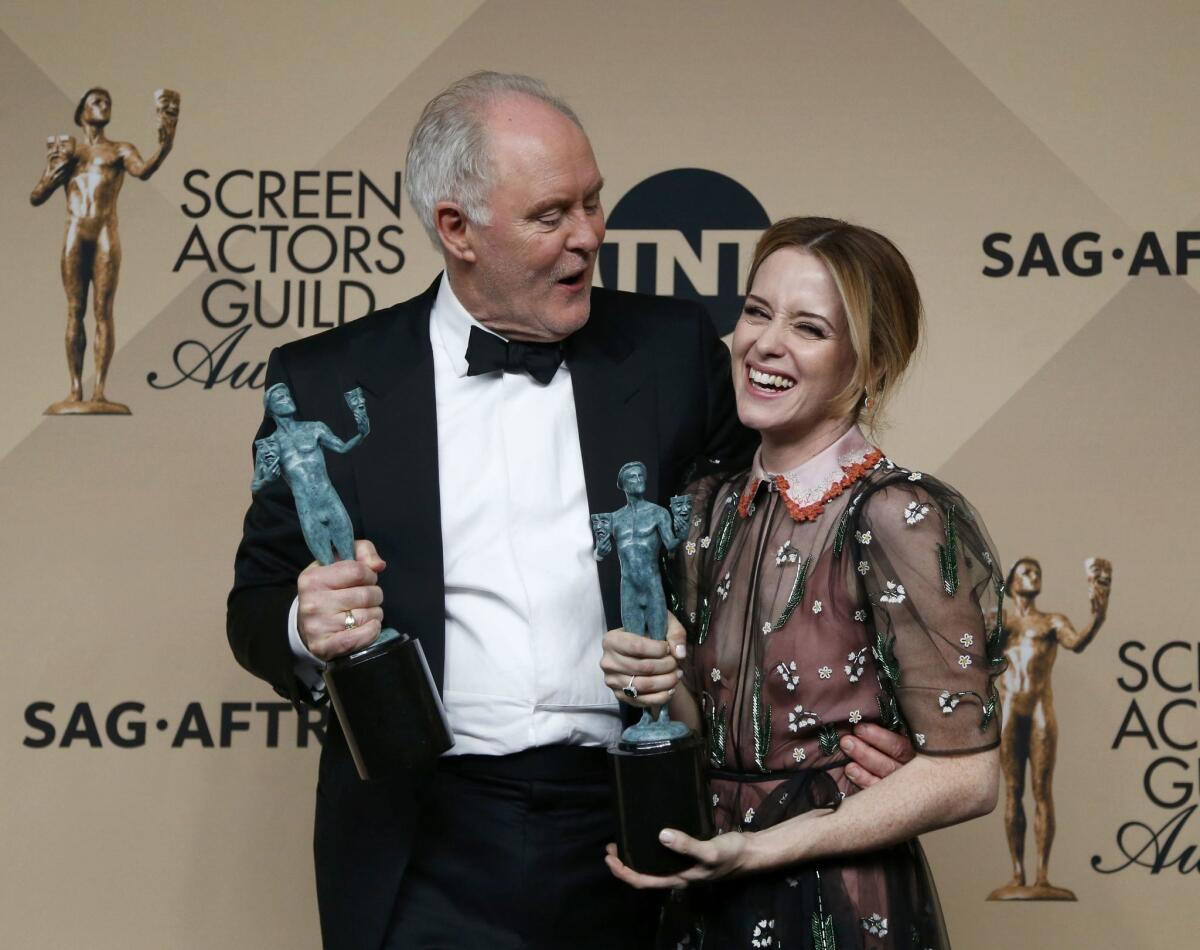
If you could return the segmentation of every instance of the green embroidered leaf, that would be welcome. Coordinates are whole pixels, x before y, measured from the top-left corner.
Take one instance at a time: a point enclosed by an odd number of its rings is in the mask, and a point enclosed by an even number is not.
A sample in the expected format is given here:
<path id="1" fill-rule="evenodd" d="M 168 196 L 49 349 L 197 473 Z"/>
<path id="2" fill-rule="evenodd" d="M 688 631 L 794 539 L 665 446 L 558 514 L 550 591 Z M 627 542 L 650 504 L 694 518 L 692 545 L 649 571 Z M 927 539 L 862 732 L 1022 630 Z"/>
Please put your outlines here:
<path id="1" fill-rule="evenodd" d="M 945 545 L 938 544 L 938 557 L 944 588 L 947 594 L 953 596 L 957 591 L 959 581 L 957 559 L 957 531 L 955 523 L 956 508 L 951 504 L 946 510 L 944 519 L 945 531 Z"/>
<path id="2" fill-rule="evenodd" d="M 769 771 L 765 763 L 770 751 L 771 735 L 771 712 L 769 706 L 763 702 L 762 692 L 763 682 L 763 672 L 760 668 L 755 670 L 752 695 L 752 715 L 754 730 L 754 757 L 756 766 L 762 771 Z"/>
<path id="3" fill-rule="evenodd" d="M 706 717 L 708 721 L 709 761 L 714 768 L 723 768 L 725 764 L 725 753 L 727 730 L 727 707 L 723 704 L 719 711 L 714 710 L 714 704 L 710 702 L 706 706 Z"/>
<path id="4" fill-rule="evenodd" d="M 837 950 L 836 940 L 833 925 L 833 915 L 823 915 L 818 911 L 812 914 L 811 924 L 813 943 L 813 950 Z"/>
<path id="5" fill-rule="evenodd" d="M 714 546 L 714 561 L 721 562 L 727 554 L 736 530 L 738 518 L 737 493 L 731 493 L 726 500 L 726 507 L 717 530 Z"/>
<path id="6" fill-rule="evenodd" d="M 818 743 L 823 754 L 827 756 L 833 755 L 837 751 L 839 739 L 836 728 L 832 724 L 822 727 L 818 735 Z"/>
<path id="7" fill-rule="evenodd" d="M 1005 586 L 1003 581 L 996 579 L 994 583 L 996 594 L 996 617 L 994 626 L 985 639 L 985 653 L 991 666 L 996 666 L 1003 662 L 1003 603 L 1005 592 Z"/>
<path id="8" fill-rule="evenodd" d="M 894 654 L 895 636 L 886 636 L 880 629 L 876 634 L 875 642 L 872 648 L 872 653 L 882 674 L 894 687 L 899 685 L 901 674 L 900 666 Z"/>
<path id="9" fill-rule="evenodd" d="M 835 535 L 832 549 L 834 558 L 839 558 L 843 549 L 850 521 L 851 509 L 847 509 L 843 514 L 839 520 Z"/>
<path id="10" fill-rule="evenodd" d="M 772 625 L 772 632 L 779 629 L 785 625 L 804 596 L 808 572 L 812 561 L 811 555 L 798 565 L 797 570 L 788 599 L 784 608 L 778 619 Z"/>
<path id="11" fill-rule="evenodd" d="M 875 695 L 881 714 L 881 722 L 886 728 L 899 733 L 907 732 L 907 727 L 899 710 L 899 706 L 896 698 L 888 687 L 881 683 L 883 691 Z"/>
<path id="12" fill-rule="evenodd" d="M 982 715 L 980 727 L 981 731 L 986 731 L 999 708 L 999 696 L 997 691 L 993 684 L 988 700 L 982 706 Z"/>
<path id="13" fill-rule="evenodd" d="M 708 635 L 711 618 L 711 610 L 707 595 L 704 595 L 701 600 L 698 616 L 696 639 L 697 646 L 704 643 Z"/>

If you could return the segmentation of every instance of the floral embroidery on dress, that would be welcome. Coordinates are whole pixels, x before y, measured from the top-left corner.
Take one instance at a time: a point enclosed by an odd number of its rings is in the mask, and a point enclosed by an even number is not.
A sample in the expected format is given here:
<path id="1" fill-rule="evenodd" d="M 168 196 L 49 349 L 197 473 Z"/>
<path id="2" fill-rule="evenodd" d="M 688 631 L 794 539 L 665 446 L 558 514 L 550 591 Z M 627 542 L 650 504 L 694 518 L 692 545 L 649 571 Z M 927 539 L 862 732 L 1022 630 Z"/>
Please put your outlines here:
<path id="1" fill-rule="evenodd" d="M 973 636 L 969 633 L 964 633 L 959 641 L 963 647 L 968 648 L 972 646 L 974 642 Z"/>
<path id="2" fill-rule="evenodd" d="M 685 545 L 685 551 L 688 556 L 692 556 L 695 555 L 697 548 L 696 542 L 688 540 Z"/>
<path id="3" fill-rule="evenodd" d="M 923 747 L 926 742 L 926 736 L 921 733 L 916 733 L 915 737 L 918 747 Z"/>
<path id="4" fill-rule="evenodd" d="M 863 929 L 873 936 L 884 937 L 888 934 L 888 920 L 877 913 L 872 913 L 869 917 L 861 919 Z"/>
<path id="5" fill-rule="evenodd" d="M 865 622 L 867 618 L 867 612 L 863 609 L 859 609 L 854 612 L 853 619 L 858 622 Z"/>
<path id="6" fill-rule="evenodd" d="M 903 603 L 907 597 L 905 587 L 893 581 L 887 581 L 885 587 L 885 591 L 879 595 L 879 599 L 880 603 L 893 604 L 897 605 Z"/>
<path id="7" fill-rule="evenodd" d="M 905 509 L 904 515 L 905 520 L 908 525 L 914 525 L 921 521 L 926 517 L 930 510 L 929 505 L 921 504 L 916 501 L 910 501 Z"/>
<path id="8" fill-rule="evenodd" d="M 823 608 L 822 602 L 819 600 L 814 600 L 811 610 L 814 615 L 820 614 Z"/>
<path id="9" fill-rule="evenodd" d="M 802 762 L 806 759 L 806 753 L 804 748 L 798 746 L 793 749 L 792 756 L 797 763 Z"/>
<path id="10" fill-rule="evenodd" d="M 982 559 L 989 567 L 993 565 L 993 560 L 992 556 L 989 552 L 985 550 L 981 554 Z"/>
<path id="11" fill-rule="evenodd" d="M 724 601 L 728 596 L 731 583 L 731 572 L 727 572 L 723 579 L 716 588 L 716 592 Z"/>
<path id="12" fill-rule="evenodd" d="M 799 682 L 799 675 L 796 671 L 796 663 L 794 660 L 789 663 L 780 662 L 775 669 L 781 676 L 788 691 L 794 691 Z"/>
<path id="13" fill-rule="evenodd" d="M 818 675 L 820 679 L 827 680 L 831 678 L 832 674 L 832 668 L 828 666 L 823 666 L 818 669 Z"/>
<path id="14" fill-rule="evenodd" d="M 719 668 L 713 668 L 710 673 L 711 679 L 715 682 L 719 682 L 722 676 L 721 672 Z"/>
<path id="15" fill-rule="evenodd" d="M 811 710 L 806 710 L 801 703 L 795 706 L 793 710 L 788 714 L 788 729 L 793 732 L 797 732 L 802 729 L 815 724 L 819 717 Z"/>
<path id="16" fill-rule="evenodd" d="M 948 715 L 954 712 L 959 703 L 961 698 L 960 694 L 954 693 L 944 689 L 938 698 L 938 703 L 944 715 Z"/>
<path id="17" fill-rule="evenodd" d="M 720 799 L 718 794 L 712 794 L 712 803 L 713 807 L 718 807 Z"/>
<path id="18" fill-rule="evenodd" d="M 855 538 L 861 545 L 870 545 L 872 541 L 872 534 L 870 530 L 863 532 L 855 532 Z"/>
<path id="19" fill-rule="evenodd" d="M 704 549 L 709 549 L 711 542 L 711 536 L 706 535 L 700 539 L 700 547 Z"/>
<path id="20" fill-rule="evenodd" d="M 862 712 L 858 709 L 851 711 L 847 720 L 852 724 L 858 724 L 862 719 Z"/>
<path id="21" fill-rule="evenodd" d="M 750 824 L 753 820 L 755 815 L 755 811 L 753 807 L 747 809 L 743 819 L 743 824 Z"/>
<path id="22" fill-rule="evenodd" d="M 963 654 L 958 657 L 958 665 L 965 670 L 972 664 L 972 660 L 969 655 Z"/>
<path id="23" fill-rule="evenodd" d="M 909 475 L 907 480 L 914 482 L 919 481 L 923 478 L 922 473 L 913 471 Z"/>
<path id="24" fill-rule="evenodd" d="M 857 566 L 857 570 L 860 575 L 866 575 L 870 570 L 870 566 L 868 562 L 862 559 Z"/>
<path id="25" fill-rule="evenodd" d="M 778 567 L 786 563 L 796 563 L 799 558 L 799 553 L 792 545 L 790 539 L 784 541 L 777 551 L 775 561 Z"/>
<path id="26" fill-rule="evenodd" d="M 775 921 L 764 919 L 758 922 L 753 929 L 751 937 L 751 946 L 757 950 L 774 946 L 773 930 Z"/>
<path id="27" fill-rule="evenodd" d="M 768 621 L 763 623 L 762 629 L 762 633 L 765 635 L 772 633 L 774 628 L 771 622 Z"/>
<path id="28" fill-rule="evenodd" d="M 850 683 L 856 683 L 860 680 L 865 668 L 866 655 L 870 646 L 864 646 L 858 651 L 850 652 L 847 656 L 848 663 L 844 667 L 844 672 Z"/>

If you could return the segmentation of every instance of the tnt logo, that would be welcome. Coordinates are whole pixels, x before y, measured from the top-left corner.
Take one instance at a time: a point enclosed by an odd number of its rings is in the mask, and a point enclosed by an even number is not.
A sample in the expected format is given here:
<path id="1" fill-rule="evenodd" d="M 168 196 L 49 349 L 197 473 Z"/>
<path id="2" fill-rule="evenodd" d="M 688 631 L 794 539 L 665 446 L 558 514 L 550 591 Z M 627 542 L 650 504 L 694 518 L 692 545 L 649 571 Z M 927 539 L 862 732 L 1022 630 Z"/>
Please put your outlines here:
<path id="1" fill-rule="evenodd" d="M 661 172 L 641 182 L 624 195 L 608 215 L 606 239 L 599 252 L 598 269 L 601 284 L 606 287 L 696 300 L 705 304 L 720 335 L 731 331 L 740 312 L 742 283 L 748 271 L 754 245 L 770 218 L 751 192 L 729 177 L 706 169 L 688 168 Z"/>

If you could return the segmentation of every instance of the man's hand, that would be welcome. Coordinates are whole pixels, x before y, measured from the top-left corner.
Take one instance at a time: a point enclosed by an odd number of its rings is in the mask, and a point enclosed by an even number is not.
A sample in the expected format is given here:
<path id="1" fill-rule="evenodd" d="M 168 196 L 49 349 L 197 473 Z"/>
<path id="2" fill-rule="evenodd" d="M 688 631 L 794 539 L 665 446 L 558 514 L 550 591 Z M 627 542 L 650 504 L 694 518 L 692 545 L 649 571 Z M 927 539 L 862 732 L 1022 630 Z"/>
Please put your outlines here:
<path id="1" fill-rule="evenodd" d="M 639 707 L 660 706 L 666 704 L 674 693 L 682 674 L 677 661 L 686 656 L 686 632 L 674 615 L 668 614 L 667 640 L 659 641 L 620 628 L 608 631 L 604 636 L 601 667 L 605 675 L 605 682 L 620 701 Z M 637 695 L 631 695 L 625 691 L 632 686 Z"/>
<path id="2" fill-rule="evenodd" d="M 378 575 L 386 566 L 371 542 L 358 539 L 355 543 L 355 560 L 337 562 L 325 567 L 313 562 L 299 575 L 297 622 L 299 633 L 307 649 L 319 659 L 326 661 L 364 648 L 380 635 L 382 620 L 382 590 L 377 584 Z M 346 627 L 347 611 L 353 618 L 356 626 Z"/>
<path id="3" fill-rule="evenodd" d="M 853 734 L 844 736 L 841 741 L 841 748 L 853 761 L 846 766 L 845 773 L 848 778 L 861 788 L 869 787 L 889 775 L 914 758 L 914 749 L 908 739 L 877 724 L 864 723 L 854 727 Z"/>

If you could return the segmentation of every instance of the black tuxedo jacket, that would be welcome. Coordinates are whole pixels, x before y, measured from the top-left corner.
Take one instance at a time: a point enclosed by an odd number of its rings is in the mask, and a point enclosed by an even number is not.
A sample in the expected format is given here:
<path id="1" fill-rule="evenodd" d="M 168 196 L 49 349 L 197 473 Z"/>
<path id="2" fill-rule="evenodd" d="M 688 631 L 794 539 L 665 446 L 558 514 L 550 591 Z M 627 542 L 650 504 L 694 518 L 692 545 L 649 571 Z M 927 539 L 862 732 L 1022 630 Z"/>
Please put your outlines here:
<path id="1" fill-rule="evenodd" d="M 352 453 L 326 455 L 329 474 L 354 523 L 356 537 L 370 539 L 389 566 L 380 574 L 385 625 L 418 636 L 440 689 L 444 664 L 444 592 L 433 361 L 428 322 L 438 286 L 437 280 L 424 294 L 336 329 L 286 345 L 270 355 L 267 383 L 287 382 L 297 404 L 297 418 L 324 421 L 345 438 L 353 434 L 353 420 L 341 394 L 359 385 L 365 391 L 372 432 Z M 755 441 L 736 421 L 728 355 L 701 306 L 686 302 L 594 288 L 590 320 L 564 344 L 572 382 L 590 511 L 614 511 L 626 501 L 615 480 L 619 466 L 636 458 L 647 465 L 647 497 L 664 505 L 696 461 L 716 458 L 736 466 L 747 462 Z M 398 890 L 418 816 L 415 781 L 363 782 L 359 780 L 333 713 L 320 761 L 314 840 L 319 908 L 327 948 L 378 947 Z M 311 561 L 288 488 L 280 478 L 256 494 L 246 515 L 227 612 L 227 633 L 237 661 L 295 703 L 312 703 L 310 692 L 295 676 L 286 623 L 299 572 Z M 619 567 L 614 556 L 598 565 L 608 627 L 619 627 Z M 256 438 L 274 429 L 268 415 Z"/>

